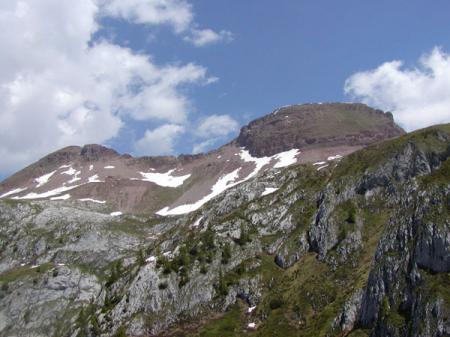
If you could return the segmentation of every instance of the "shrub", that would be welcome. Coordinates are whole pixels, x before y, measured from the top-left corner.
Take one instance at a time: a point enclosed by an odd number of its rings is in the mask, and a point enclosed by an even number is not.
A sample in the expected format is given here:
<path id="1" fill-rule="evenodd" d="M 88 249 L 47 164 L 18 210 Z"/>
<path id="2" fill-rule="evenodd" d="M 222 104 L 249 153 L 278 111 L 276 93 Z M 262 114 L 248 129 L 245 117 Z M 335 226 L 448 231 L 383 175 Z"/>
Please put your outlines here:
<path id="1" fill-rule="evenodd" d="M 242 246 L 251 241 L 250 235 L 248 231 L 244 225 L 242 223 L 240 226 L 240 235 L 239 239 L 235 240 L 236 242 L 237 243 Z"/>
<path id="2" fill-rule="evenodd" d="M 228 295 L 228 287 L 224 279 L 223 280 L 222 270 L 220 270 L 219 274 L 219 278 L 218 282 L 215 286 L 216 291 L 219 296 L 224 296 Z"/>
<path id="3" fill-rule="evenodd" d="M 230 258 L 231 258 L 231 248 L 229 243 L 227 242 L 226 242 L 223 249 L 222 254 L 222 261 L 221 259 L 222 264 L 226 264 L 228 263 Z"/>
<path id="4" fill-rule="evenodd" d="M 160 284 L 159 282 L 158 288 L 161 290 L 167 289 L 168 287 L 168 286 L 167 282 L 161 282 Z"/>
<path id="5" fill-rule="evenodd" d="M 356 211 L 354 207 L 351 207 L 348 211 L 348 213 L 346 221 L 347 222 L 351 224 L 354 224 L 356 221 Z"/>
<path id="6" fill-rule="evenodd" d="M 276 299 L 272 299 L 269 303 L 269 306 L 271 310 L 274 310 L 280 308 L 283 304 L 283 303 L 282 299 L 278 298 L 274 298 Z"/>
<path id="7" fill-rule="evenodd" d="M 144 251 L 141 249 L 137 251 L 137 253 L 136 260 L 138 265 L 141 266 L 145 265 L 146 261 L 145 263 Z"/>

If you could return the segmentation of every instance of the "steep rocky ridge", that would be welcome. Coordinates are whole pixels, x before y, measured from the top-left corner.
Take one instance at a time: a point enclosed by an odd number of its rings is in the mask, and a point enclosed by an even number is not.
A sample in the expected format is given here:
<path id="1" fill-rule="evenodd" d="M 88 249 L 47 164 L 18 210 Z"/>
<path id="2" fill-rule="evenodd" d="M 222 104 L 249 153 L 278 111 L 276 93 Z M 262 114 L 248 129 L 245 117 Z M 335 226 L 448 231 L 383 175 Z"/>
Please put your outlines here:
<path id="1" fill-rule="evenodd" d="M 260 336 L 446 336 L 450 334 L 450 250 L 450 124 L 426 129 L 366 147 L 343 158 L 316 165 L 309 163 L 269 169 L 238 185 L 231 187 L 191 213 L 172 217 L 127 214 L 111 218 L 109 204 L 84 203 L 72 200 L 52 201 L 0 200 L 0 336 Z"/>

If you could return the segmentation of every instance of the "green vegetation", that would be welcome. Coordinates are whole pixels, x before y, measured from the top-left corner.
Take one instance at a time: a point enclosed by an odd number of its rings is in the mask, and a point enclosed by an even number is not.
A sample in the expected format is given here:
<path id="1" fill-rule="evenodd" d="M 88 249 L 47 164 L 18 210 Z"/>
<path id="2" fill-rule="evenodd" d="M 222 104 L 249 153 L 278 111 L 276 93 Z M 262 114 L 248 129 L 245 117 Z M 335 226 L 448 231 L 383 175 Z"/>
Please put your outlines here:
<path id="1" fill-rule="evenodd" d="M 246 227 L 243 223 L 241 223 L 240 228 L 240 237 L 234 241 L 236 242 L 236 243 L 242 246 L 249 242 L 251 242 L 251 238 L 249 232 Z"/>
<path id="2" fill-rule="evenodd" d="M 127 337 L 125 325 L 124 327 L 123 325 L 119 327 L 119 328 L 113 336 L 116 337 Z"/>
<path id="3" fill-rule="evenodd" d="M 3 284 L 15 281 L 19 279 L 35 279 L 41 275 L 45 273 L 53 267 L 53 263 L 46 263 L 34 268 L 28 265 L 26 266 L 17 267 L 0 274 L 0 282 Z"/>
<path id="4" fill-rule="evenodd" d="M 227 241 L 224 245 L 222 252 L 222 256 L 221 263 L 224 264 L 228 264 L 229 261 L 231 257 L 231 249 L 229 241 L 228 243 Z"/>
<path id="5" fill-rule="evenodd" d="M 221 317 L 218 319 L 214 319 L 210 321 L 205 325 L 201 328 L 199 332 L 194 334 L 189 335 L 189 337 L 227 337 L 242 336 L 242 314 L 244 310 L 244 306 L 239 301 L 234 306 Z"/>

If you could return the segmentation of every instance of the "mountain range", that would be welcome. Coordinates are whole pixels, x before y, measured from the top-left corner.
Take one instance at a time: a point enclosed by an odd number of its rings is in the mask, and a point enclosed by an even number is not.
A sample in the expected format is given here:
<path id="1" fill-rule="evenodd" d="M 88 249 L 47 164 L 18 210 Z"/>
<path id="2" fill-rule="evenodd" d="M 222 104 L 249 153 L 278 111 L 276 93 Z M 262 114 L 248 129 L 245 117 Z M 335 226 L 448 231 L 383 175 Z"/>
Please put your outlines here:
<path id="1" fill-rule="evenodd" d="M 363 104 L 326 103 L 285 106 L 243 127 L 236 139 L 217 149 L 204 154 L 156 157 L 134 157 L 97 144 L 66 147 L 48 155 L 0 182 L 0 336 L 34 337 L 55 336 L 354 336 L 450 336 L 450 125 L 440 125 L 408 133 L 395 124 L 392 114 L 371 108 Z"/>

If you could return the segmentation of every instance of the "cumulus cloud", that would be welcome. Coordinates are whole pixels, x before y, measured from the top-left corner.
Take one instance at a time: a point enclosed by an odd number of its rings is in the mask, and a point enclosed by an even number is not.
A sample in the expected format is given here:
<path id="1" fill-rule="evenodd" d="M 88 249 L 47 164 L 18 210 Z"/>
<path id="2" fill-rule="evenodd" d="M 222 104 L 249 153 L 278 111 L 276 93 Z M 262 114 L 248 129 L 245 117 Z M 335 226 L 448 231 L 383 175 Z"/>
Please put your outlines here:
<path id="1" fill-rule="evenodd" d="M 187 85 L 208 84 L 216 79 L 207 77 L 206 68 L 193 64 L 174 66 L 159 66 L 154 64 L 149 56 L 136 53 L 129 49 L 104 41 L 92 41 L 92 37 L 100 29 L 97 20 L 103 9 L 97 0 L 39 0 L 5 0 L 0 3 L 0 44 L 2 48 L 0 55 L 0 160 L 0 172 L 11 172 L 52 151 L 67 145 L 93 143 L 102 143 L 116 136 L 127 118 L 138 120 L 158 120 L 172 124 L 183 123 L 186 119 L 192 104 L 182 88 Z M 155 3 L 158 11 L 180 2 L 179 11 L 190 10 L 190 6 L 181 1 L 123 1 L 123 3 Z M 191 19 L 169 19 L 170 13 L 156 19 L 172 24 L 175 29 L 182 29 Z M 116 4 L 117 8 L 108 15 L 126 10 Z M 152 14 L 146 13 L 145 20 L 149 21 Z"/>
<path id="2" fill-rule="evenodd" d="M 103 0 L 102 5 L 105 15 L 122 18 L 136 23 L 153 25 L 164 24 L 170 24 L 178 34 L 179 33 L 186 31 L 192 23 L 193 17 L 192 7 L 188 2 L 181 0 L 123 0 Z"/>
<path id="3" fill-rule="evenodd" d="M 153 130 L 146 130 L 144 135 L 135 145 L 135 150 L 137 154 L 154 155 L 165 155 L 172 154 L 174 150 L 174 145 L 177 137 L 179 137 L 185 130 L 184 126 L 173 124 L 165 124 Z"/>
<path id="4" fill-rule="evenodd" d="M 240 128 L 238 122 L 228 115 L 211 115 L 201 121 L 196 129 L 195 134 L 199 139 L 202 139 L 202 141 L 194 145 L 193 150 L 194 153 L 204 152 L 208 149 L 222 140 L 229 135 L 235 132 Z"/>
<path id="5" fill-rule="evenodd" d="M 224 30 L 220 31 L 221 32 L 216 32 L 210 29 L 204 29 L 200 30 L 196 29 L 193 29 L 190 34 L 184 37 L 184 40 L 190 42 L 196 46 L 201 47 L 206 45 L 223 41 L 228 42 L 232 41 L 233 37 L 232 33 L 228 31 Z"/>
<path id="6" fill-rule="evenodd" d="M 210 137 L 225 136 L 237 130 L 239 126 L 238 122 L 228 115 L 214 115 L 209 116 L 201 121 L 198 127 L 196 132 L 198 136 L 203 137 Z"/>
<path id="7" fill-rule="evenodd" d="M 101 0 L 103 14 L 127 20 L 133 23 L 151 25 L 167 24 L 173 27 L 175 33 L 185 35 L 183 39 L 191 43 L 195 46 L 200 47 L 221 41 L 228 42 L 232 40 L 232 36 L 231 32 L 224 30 L 217 32 L 209 28 L 203 29 L 196 28 L 192 6 L 185 0 L 111 0 Z"/>
<path id="8" fill-rule="evenodd" d="M 218 141 L 218 139 L 214 138 L 212 139 L 208 139 L 199 143 L 195 144 L 194 144 L 193 148 L 192 153 L 196 154 L 200 153 L 204 153 L 206 152 L 214 146 Z"/>
<path id="9" fill-rule="evenodd" d="M 439 48 L 434 48 L 431 52 L 424 55 L 419 59 L 418 66 L 414 68 L 408 68 L 399 60 L 387 62 L 372 70 L 356 73 L 346 80 L 345 87 L 346 93 L 370 105 L 392 112 L 396 121 L 404 128 L 409 131 L 440 123 L 450 122 L 450 55 Z"/>

